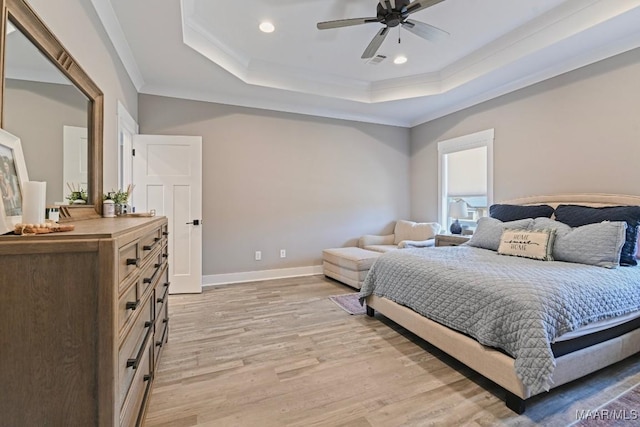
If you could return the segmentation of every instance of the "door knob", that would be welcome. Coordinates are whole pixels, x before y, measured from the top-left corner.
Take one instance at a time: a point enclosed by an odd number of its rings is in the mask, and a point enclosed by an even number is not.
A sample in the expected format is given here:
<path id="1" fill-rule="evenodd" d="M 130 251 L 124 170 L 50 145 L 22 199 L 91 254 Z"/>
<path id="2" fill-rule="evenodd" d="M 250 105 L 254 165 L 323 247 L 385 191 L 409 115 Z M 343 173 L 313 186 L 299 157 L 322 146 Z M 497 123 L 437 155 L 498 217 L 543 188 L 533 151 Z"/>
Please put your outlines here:
<path id="1" fill-rule="evenodd" d="M 197 219 L 194 219 L 193 221 L 185 223 L 188 225 L 193 225 L 197 226 L 201 224 L 201 221 Z"/>

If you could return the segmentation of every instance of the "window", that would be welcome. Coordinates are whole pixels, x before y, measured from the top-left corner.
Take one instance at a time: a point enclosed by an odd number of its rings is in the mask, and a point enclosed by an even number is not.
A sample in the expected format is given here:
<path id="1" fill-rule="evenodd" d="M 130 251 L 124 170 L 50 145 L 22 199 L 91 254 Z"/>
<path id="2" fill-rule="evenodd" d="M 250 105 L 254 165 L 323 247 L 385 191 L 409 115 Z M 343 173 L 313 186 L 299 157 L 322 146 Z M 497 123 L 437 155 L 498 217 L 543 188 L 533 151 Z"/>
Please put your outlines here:
<path id="1" fill-rule="evenodd" d="M 470 231 L 474 230 L 478 219 L 488 215 L 488 207 L 493 203 L 493 151 L 494 129 L 484 131 L 438 142 L 439 166 L 439 222 L 445 226 L 448 231 L 452 223 L 458 219 L 462 228 Z M 467 207 L 466 215 L 459 218 L 452 218 L 450 214 L 450 207 L 452 202 L 465 202 Z M 453 209 L 457 217 L 459 209 Z"/>

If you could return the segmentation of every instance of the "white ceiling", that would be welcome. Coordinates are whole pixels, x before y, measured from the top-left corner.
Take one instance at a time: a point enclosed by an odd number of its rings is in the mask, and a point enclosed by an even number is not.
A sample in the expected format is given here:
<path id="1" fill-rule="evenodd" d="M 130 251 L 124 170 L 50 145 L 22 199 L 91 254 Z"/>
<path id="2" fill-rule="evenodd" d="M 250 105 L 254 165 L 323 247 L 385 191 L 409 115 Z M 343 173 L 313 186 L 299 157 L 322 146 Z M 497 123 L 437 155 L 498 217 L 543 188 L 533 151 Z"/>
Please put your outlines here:
<path id="1" fill-rule="evenodd" d="M 611 56 L 640 46 L 640 0 L 447 0 L 413 14 L 411 18 L 440 28 L 450 33 L 449 38 L 436 42 L 426 41 L 403 29 L 393 28 L 378 53 L 388 57 L 381 63 L 373 66 L 359 56 L 382 25 L 377 23 L 319 31 L 315 28 L 318 21 L 376 16 L 377 0 L 244 0 L 240 2 L 201 0 L 160 1 L 154 0 L 91 0 L 139 92 L 236 105 L 410 127 Z M 275 33 L 263 34 L 257 26 L 266 19 L 276 26 Z M 400 67 L 391 60 L 398 54 L 406 55 L 408 62 Z"/>

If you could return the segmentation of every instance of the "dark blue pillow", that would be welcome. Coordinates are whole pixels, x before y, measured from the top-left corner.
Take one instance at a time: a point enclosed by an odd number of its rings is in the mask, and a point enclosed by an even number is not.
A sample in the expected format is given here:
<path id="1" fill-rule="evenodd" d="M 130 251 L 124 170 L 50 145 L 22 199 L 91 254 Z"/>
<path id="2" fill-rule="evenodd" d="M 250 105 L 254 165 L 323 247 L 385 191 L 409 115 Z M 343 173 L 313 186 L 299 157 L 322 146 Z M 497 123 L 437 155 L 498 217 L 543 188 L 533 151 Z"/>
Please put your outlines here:
<path id="1" fill-rule="evenodd" d="M 628 226 L 626 232 L 626 236 L 625 243 L 622 248 L 620 260 L 620 265 L 637 265 L 636 255 L 637 251 L 638 229 L 640 225 L 640 206 L 623 206 L 601 207 L 597 208 L 577 205 L 559 205 L 555 211 L 556 220 L 564 223 L 572 227 L 576 227 L 604 221 L 625 221 Z"/>
<path id="2" fill-rule="evenodd" d="M 489 209 L 490 217 L 498 219 L 504 222 L 514 221 L 523 219 L 532 218 L 545 217 L 549 218 L 554 214 L 554 209 L 548 205 L 520 205 L 498 204 L 493 204 Z"/>

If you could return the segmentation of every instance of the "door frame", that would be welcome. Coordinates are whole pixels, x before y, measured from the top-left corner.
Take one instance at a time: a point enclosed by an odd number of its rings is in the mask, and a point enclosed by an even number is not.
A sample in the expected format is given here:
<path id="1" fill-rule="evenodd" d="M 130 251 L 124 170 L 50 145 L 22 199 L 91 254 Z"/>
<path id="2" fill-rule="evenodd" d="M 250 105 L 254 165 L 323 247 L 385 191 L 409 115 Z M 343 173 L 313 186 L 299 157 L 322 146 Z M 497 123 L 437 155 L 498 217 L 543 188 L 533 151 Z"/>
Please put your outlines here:
<path id="1" fill-rule="evenodd" d="M 118 145 L 117 149 L 118 165 L 118 189 L 127 189 L 129 184 L 133 184 L 133 145 L 132 136 L 139 133 L 139 125 L 119 99 L 117 102 L 117 129 Z M 129 202 L 133 204 L 133 199 Z"/>

